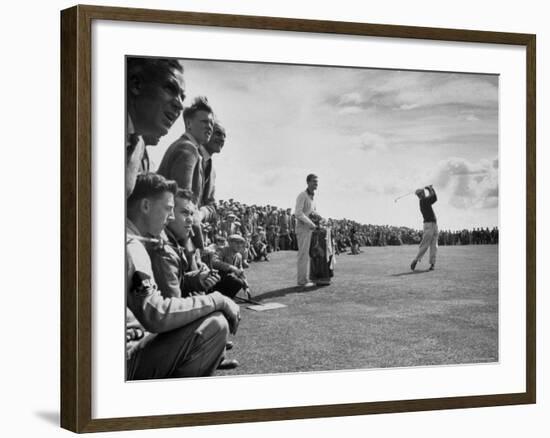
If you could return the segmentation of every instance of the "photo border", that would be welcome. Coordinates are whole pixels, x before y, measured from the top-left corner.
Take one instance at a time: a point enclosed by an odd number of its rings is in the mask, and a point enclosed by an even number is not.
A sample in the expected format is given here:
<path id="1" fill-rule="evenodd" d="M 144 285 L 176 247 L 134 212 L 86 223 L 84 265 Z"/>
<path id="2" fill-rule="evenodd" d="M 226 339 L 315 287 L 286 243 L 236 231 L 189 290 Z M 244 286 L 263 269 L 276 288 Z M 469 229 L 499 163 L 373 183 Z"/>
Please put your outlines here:
<path id="1" fill-rule="evenodd" d="M 266 17 L 77 5 L 61 12 L 61 426 L 75 432 L 91 432 L 299 419 L 507 405 L 536 403 L 536 98 L 536 35 L 527 34 L 342 22 Z M 364 36 L 515 45 L 526 47 L 526 323 L 526 391 L 520 393 L 340 404 L 167 415 L 92 419 L 92 287 L 91 231 L 92 227 L 92 113 L 91 66 L 92 20 L 105 20 L 287 31 Z"/>

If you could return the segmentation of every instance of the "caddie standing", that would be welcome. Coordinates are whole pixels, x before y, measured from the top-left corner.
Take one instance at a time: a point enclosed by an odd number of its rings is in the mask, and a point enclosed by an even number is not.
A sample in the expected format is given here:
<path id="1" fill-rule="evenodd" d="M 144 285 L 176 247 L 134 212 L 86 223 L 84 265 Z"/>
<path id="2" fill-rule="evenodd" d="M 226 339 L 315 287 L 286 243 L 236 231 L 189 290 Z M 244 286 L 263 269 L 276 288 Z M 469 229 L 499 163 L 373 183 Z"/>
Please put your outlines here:
<path id="1" fill-rule="evenodd" d="M 301 287 L 311 287 L 315 285 L 309 278 L 309 253 L 312 233 L 316 226 L 309 217 L 311 213 L 316 212 L 316 204 L 314 200 L 314 193 L 318 186 L 318 177 L 313 174 L 309 174 L 306 179 L 307 189 L 299 194 L 296 201 L 295 214 L 297 220 L 296 227 L 296 232 L 298 243 L 297 270 L 297 284 Z"/>

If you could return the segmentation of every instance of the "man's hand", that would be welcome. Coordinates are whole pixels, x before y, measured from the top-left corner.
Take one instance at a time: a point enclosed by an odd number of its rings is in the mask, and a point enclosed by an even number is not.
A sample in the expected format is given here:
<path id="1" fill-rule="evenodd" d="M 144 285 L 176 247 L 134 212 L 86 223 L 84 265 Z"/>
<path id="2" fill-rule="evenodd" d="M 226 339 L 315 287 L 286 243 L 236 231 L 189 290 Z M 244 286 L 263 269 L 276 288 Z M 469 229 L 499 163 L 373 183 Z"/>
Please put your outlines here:
<path id="1" fill-rule="evenodd" d="M 240 314 L 240 308 L 233 300 L 229 298 L 224 296 L 224 300 L 225 304 L 224 305 L 223 312 L 227 319 L 229 323 L 230 333 L 234 335 L 236 334 L 241 317 Z"/>
<path id="2" fill-rule="evenodd" d="M 244 275 L 244 270 L 239 268 L 233 265 L 231 271 L 236 275 L 240 277 L 240 276 Z"/>
<path id="3" fill-rule="evenodd" d="M 126 328 L 126 341 L 138 340 L 144 337 L 144 332 L 142 328 L 134 327 L 130 328 Z"/>
<path id="4" fill-rule="evenodd" d="M 209 290 L 221 280 L 221 278 L 219 274 L 215 272 L 208 270 L 203 270 L 199 275 L 199 281 L 204 290 L 207 291 Z"/>

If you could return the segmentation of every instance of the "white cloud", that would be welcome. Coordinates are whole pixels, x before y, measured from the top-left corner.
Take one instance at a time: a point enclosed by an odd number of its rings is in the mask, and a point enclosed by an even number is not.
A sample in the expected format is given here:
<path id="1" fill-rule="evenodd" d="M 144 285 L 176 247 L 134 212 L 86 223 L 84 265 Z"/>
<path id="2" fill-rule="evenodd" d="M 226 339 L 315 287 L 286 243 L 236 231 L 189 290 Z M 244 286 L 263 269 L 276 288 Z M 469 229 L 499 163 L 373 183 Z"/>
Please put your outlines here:
<path id="1" fill-rule="evenodd" d="M 387 146 L 386 142 L 384 138 L 378 134 L 366 131 L 360 135 L 360 149 L 364 151 L 371 152 L 378 152 L 386 150 Z"/>
<path id="2" fill-rule="evenodd" d="M 491 197 L 483 200 L 481 207 L 486 209 L 497 208 L 498 206 L 498 197 Z"/>
<path id="3" fill-rule="evenodd" d="M 433 180 L 434 188 L 443 189 L 448 197 L 448 203 L 458 209 L 477 208 L 493 208 L 498 205 L 498 159 L 492 160 L 481 160 L 473 164 L 466 159 L 454 157 L 440 162 L 436 169 Z"/>
<path id="4" fill-rule="evenodd" d="M 351 92 L 349 93 L 343 94 L 340 98 L 337 104 L 337 105 L 342 106 L 354 105 L 358 105 L 362 104 L 364 100 L 359 92 Z"/>
<path id="5" fill-rule="evenodd" d="M 475 75 L 462 75 L 453 73 L 388 71 L 366 71 L 364 75 L 361 89 L 343 94 L 337 101 L 339 106 L 359 105 L 363 107 L 370 105 L 397 109 L 406 111 L 414 109 L 439 105 L 456 105 L 494 108 L 498 99 L 498 80 L 493 77 L 482 77 Z M 478 117 L 469 111 L 466 115 L 469 121 L 476 121 Z"/>
<path id="6" fill-rule="evenodd" d="M 398 185 L 393 183 L 388 183 L 390 184 L 385 184 L 383 188 L 383 192 L 384 194 L 393 195 L 400 193 L 403 191 Z"/>
<path id="7" fill-rule="evenodd" d="M 432 81 L 425 81 L 418 84 L 418 86 L 401 89 L 396 96 L 396 101 L 401 105 L 408 105 L 425 106 L 451 104 L 476 105 L 494 105 L 498 99 L 498 87 L 493 84 L 482 79 L 471 77 L 464 77 L 458 78 L 445 76 L 441 76 L 437 79 Z"/>
<path id="8" fill-rule="evenodd" d="M 363 111 L 363 108 L 362 108 L 358 106 L 345 106 L 338 109 L 338 113 L 343 115 L 352 114 L 357 114 Z"/>
<path id="9" fill-rule="evenodd" d="M 403 104 L 399 106 L 399 109 L 404 110 L 409 110 L 414 109 L 420 107 L 420 104 L 416 103 L 412 103 L 414 104 Z"/>

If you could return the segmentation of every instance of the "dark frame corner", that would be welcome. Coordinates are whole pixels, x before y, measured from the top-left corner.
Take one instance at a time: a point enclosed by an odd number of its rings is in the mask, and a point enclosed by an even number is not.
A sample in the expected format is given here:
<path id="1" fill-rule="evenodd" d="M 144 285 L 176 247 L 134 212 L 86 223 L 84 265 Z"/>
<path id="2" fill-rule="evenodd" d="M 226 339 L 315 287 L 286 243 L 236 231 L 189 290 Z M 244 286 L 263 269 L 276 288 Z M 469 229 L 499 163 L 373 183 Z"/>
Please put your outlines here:
<path id="1" fill-rule="evenodd" d="M 536 114 L 536 35 L 524 34 L 372 24 L 186 12 L 104 7 L 80 5 L 61 11 L 61 376 L 61 427 L 76 432 L 89 432 L 283 420 L 476 407 L 536 403 Z M 526 328 L 526 393 L 361 403 L 192 414 L 102 419 L 92 419 L 91 315 L 91 127 L 91 22 L 104 19 L 108 20 L 212 26 L 388 37 L 519 45 L 526 47 L 527 101 L 526 151 L 527 155 L 526 306 L 527 311 Z"/>

